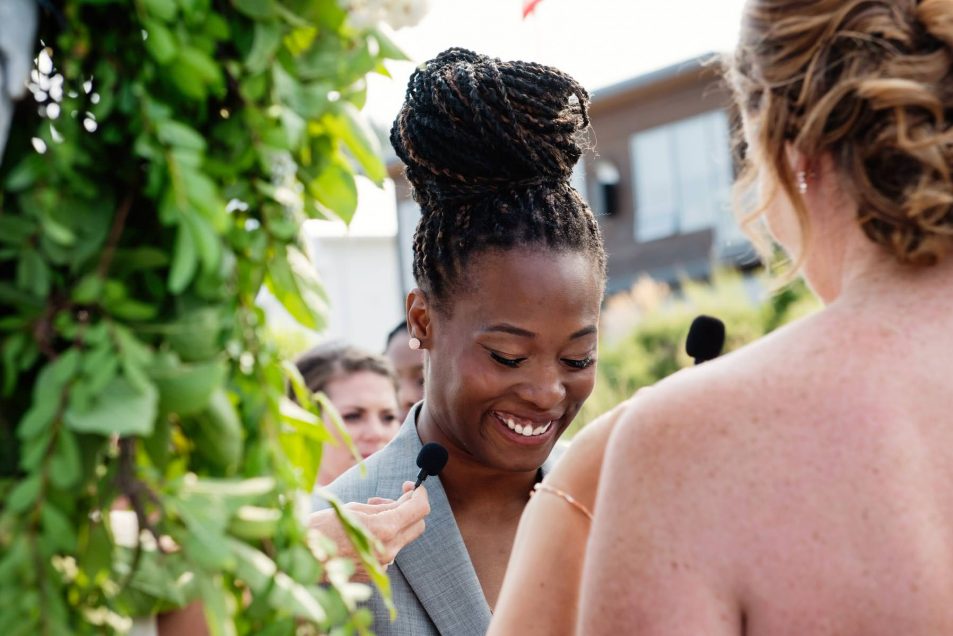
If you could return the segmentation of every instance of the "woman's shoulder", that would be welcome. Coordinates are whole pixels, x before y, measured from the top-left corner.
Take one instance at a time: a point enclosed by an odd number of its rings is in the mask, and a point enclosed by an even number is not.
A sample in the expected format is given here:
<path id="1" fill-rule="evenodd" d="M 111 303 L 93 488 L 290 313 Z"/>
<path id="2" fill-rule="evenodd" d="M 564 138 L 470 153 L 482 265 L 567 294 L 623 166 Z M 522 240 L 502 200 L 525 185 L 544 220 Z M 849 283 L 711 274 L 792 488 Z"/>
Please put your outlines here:
<path id="1" fill-rule="evenodd" d="M 396 438 L 392 442 L 360 463 L 350 468 L 331 483 L 318 491 L 315 495 L 313 508 L 318 509 L 328 507 L 321 494 L 322 490 L 344 503 L 353 502 L 365 503 L 370 497 L 382 497 L 396 499 L 400 496 L 402 483 L 416 475 L 416 452 L 411 445 L 399 442 Z"/>

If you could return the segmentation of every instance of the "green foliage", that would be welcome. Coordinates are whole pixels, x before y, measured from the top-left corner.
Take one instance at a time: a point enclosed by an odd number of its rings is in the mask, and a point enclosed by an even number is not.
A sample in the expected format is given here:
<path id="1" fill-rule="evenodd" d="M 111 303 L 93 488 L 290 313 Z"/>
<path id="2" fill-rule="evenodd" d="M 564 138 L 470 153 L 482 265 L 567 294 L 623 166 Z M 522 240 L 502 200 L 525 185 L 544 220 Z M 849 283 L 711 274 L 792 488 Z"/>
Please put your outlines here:
<path id="1" fill-rule="evenodd" d="M 311 490 L 328 432 L 312 400 L 291 403 L 285 394 L 288 378 L 300 393 L 304 385 L 267 335 L 256 297 L 265 285 L 297 321 L 311 330 L 323 326 L 326 299 L 297 235 L 305 218 L 351 218 L 356 206 L 355 169 L 380 184 L 385 175 L 377 139 L 360 116 L 367 74 L 404 55 L 377 29 L 353 29 L 336 0 L 66 0 L 55 4 L 63 14 L 41 19 L 31 103 L 20 103 L 0 170 L 0 602 L 0 633 L 89 634 L 124 630 L 132 617 L 201 601 L 212 633 L 367 633 L 368 616 L 354 605 L 360 587 L 347 583 L 347 567 L 303 528 L 300 492 Z M 120 547 L 114 507 L 128 505 L 142 531 Z M 379 573 L 368 538 L 351 523 L 347 527 L 369 571 Z"/>
<path id="2" fill-rule="evenodd" d="M 722 320 L 726 326 L 725 352 L 737 349 L 780 326 L 816 310 L 820 305 L 801 281 L 797 282 L 773 294 L 764 302 L 758 298 L 768 294 L 769 287 L 765 280 L 746 278 L 735 272 L 718 272 L 710 283 L 685 282 L 678 297 L 673 296 L 666 288 L 650 281 L 641 281 L 629 295 L 610 302 L 604 319 L 610 321 L 619 316 L 628 316 L 628 326 L 618 329 L 623 335 L 613 340 L 604 338 L 600 346 L 596 388 L 569 432 L 573 433 L 586 423 L 628 398 L 640 388 L 651 385 L 678 370 L 694 363 L 683 350 L 690 323 L 700 314 L 712 315 Z"/>

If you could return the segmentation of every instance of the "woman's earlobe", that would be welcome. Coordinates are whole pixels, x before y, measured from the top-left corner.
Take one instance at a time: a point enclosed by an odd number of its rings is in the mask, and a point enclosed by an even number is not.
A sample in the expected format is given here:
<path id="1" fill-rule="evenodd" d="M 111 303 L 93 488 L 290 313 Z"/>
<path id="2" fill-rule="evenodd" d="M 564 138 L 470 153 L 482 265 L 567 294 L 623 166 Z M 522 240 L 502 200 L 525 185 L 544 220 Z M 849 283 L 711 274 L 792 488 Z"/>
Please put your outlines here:
<path id="1" fill-rule="evenodd" d="M 415 288 L 408 293 L 406 304 L 407 310 L 407 324 L 410 337 L 408 344 L 411 349 L 417 350 L 426 347 L 427 340 L 431 337 L 431 309 L 425 292 L 419 288 Z"/>

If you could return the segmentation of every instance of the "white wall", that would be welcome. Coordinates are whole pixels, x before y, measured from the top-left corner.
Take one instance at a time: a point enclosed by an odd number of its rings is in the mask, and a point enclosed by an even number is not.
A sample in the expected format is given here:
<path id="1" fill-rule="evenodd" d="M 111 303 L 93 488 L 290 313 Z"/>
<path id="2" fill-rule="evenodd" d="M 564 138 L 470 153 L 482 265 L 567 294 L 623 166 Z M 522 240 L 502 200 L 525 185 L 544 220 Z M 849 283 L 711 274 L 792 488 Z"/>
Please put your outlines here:
<path id="1" fill-rule="evenodd" d="M 386 334 L 403 318 L 404 295 L 402 291 L 398 250 L 396 205 L 393 182 L 388 180 L 383 188 L 378 188 L 365 178 L 357 177 L 359 209 L 348 227 L 338 221 L 307 221 L 302 230 L 308 252 L 329 297 L 328 327 L 320 334 L 315 334 L 315 340 L 343 339 L 374 352 L 383 351 Z M 279 329 L 302 329 L 268 292 L 264 289 L 258 301 L 266 311 L 269 323 Z"/>
<path id="2" fill-rule="evenodd" d="M 312 237 L 311 242 L 312 257 L 330 298 L 330 313 L 327 331 L 323 336 L 330 338 L 340 338 L 375 352 L 383 351 L 386 335 L 402 318 L 403 297 L 401 293 L 396 240 L 394 236 L 345 236 L 341 237 Z"/>

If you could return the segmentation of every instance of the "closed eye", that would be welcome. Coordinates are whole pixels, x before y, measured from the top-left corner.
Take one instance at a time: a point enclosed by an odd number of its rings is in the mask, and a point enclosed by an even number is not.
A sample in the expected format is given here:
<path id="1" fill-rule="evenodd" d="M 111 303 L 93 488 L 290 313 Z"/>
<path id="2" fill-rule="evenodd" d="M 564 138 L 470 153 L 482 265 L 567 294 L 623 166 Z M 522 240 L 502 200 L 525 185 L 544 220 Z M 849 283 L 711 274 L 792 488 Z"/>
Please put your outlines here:
<path id="1" fill-rule="evenodd" d="M 597 361 L 591 356 L 587 356 L 586 358 L 582 359 L 563 358 L 562 361 L 572 368 L 582 370 L 591 367 Z"/>
<path id="2" fill-rule="evenodd" d="M 489 356 L 496 362 L 509 368 L 518 368 L 519 364 L 527 358 L 509 358 L 491 351 Z"/>

